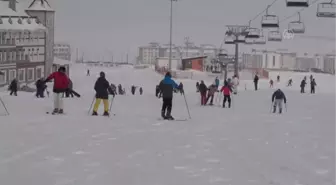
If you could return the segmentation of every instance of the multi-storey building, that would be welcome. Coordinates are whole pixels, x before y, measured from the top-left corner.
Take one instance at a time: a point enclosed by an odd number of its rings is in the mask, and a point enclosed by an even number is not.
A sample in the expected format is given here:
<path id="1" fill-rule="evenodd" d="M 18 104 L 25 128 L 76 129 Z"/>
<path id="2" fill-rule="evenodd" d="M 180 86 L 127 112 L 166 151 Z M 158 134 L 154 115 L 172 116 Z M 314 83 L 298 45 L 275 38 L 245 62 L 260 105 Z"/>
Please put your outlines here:
<path id="1" fill-rule="evenodd" d="M 323 62 L 324 71 L 331 74 L 335 74 L 335 63 L 336 55 L 334 54 L 330 54 L 323 57 L 324 64 Z"/>
<path id="2" fill-rule="evenodd" d="M 50 7 L 46 0 L 34 0 L 29 6 L 25 7 L 22 3 L 15 0 L 0 0 L 0 71 L 5 75 L 1 75 L 0 80 L 0 85 L 5 85 L 15 78 L 20 82 L 32 82 L 48 74 L 52 71 L 53 60 L 52 47 L 53 43 L 54 17 L 54 12 Z"/>
<path id="3" fill-rule="evenodd" d="M 53 49 L 54 57 L 56 57 L 64 60 L 71 61 L 71 46 L 69 44 L 63 43 L 55 43 Z"/>

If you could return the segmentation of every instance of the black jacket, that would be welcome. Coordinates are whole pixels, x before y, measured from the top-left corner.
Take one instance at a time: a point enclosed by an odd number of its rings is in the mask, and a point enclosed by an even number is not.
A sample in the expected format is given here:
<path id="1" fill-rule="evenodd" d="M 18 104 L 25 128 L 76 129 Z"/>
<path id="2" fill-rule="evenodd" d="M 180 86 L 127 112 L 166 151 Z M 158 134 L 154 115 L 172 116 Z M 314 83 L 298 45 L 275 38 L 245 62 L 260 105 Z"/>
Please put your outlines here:
<path id="1" fill-rule="evenodd" d="M 16 80 L 12 80 L 9 86 L 9 90 L 13 91 L 17 91 L 18 89 L 18 84 Z"/>
<path id="2" fill-rule="evenodd" d="M 272 98 L 272 102 L 274 102 L 274 99 L 278 99 L 282 100 L 283 98 L 285 104 L 287 100 L 286 101 L 286 97 L 284 93 L 279 89 L 273 93 Z"/>
<path id="3" fill-rule="evenodd" d="M 108 81 L 104 78 L 106 77 L 99 77 L 96 82 L 94 88 L 96 92 L 96 98 L 99 99 L 108 99 L 108 95 L 111 94 L 112 94 L 112 90 L 110 86 Z"/>
<path id="4" fill-rule="evenodd" d="M 207 86 L 203 83 L 202 82 L 199 86 L 199 90 L 201 94 L 206 94 L 207 90 L 208 90 Z"/>
<path id="5" fill-rule="evenodd" d="M 259 79 L 259 78 L 256 74 L 254 78 L 254 83 L 258 83 Z"/>
<path id="6" fill-rule="evenodd" d="M 162 94 L 163 99 L 168 99 L 173 98 L 173 93 L 174 89 L 178 89 L 179 88 L 175 81 L 170 78 L 172 77 L 166 76 L 165 77 L 160 83 L 159 86 L 160 91 Z"/>

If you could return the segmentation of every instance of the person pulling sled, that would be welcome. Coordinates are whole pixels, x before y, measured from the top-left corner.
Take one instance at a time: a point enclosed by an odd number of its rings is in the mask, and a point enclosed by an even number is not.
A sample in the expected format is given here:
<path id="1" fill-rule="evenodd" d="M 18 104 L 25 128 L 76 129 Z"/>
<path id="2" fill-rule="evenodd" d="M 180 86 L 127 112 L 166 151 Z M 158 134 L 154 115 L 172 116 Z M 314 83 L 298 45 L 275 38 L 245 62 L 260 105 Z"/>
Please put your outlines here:
<path id="1" fill-rule="evenodd" d="M 177 83 L 173 80 L 171 79 L 172 77 L 170 73 L 171 72 L 167 72 L 163 80 L 160 82 L 159 87 L 160 90 L 162 94 L 163 102 L 161 112 L 161 117 L 164 119 L 170 120 L 174 120 L 174 119 L 171 114 L 172 109 L 172 105 L 173 93 L 174 89 L 178 89 L 179 87 Z"/>
<path id="2" fill-rule="evenodd" d="M 47 77 L 45 81 L 43 82 L 44 84 L 51 81 L 52 80 L 54 80 L 53 92 L 54 94 L 54 109 L 52 113 L 53 114 L 62 114 L 64 113 L 63 100 L 64 93 L 67 92 L 69 84 L 69 79 L 66 73 L 66 69 L 64 66 L 60 66 L 57 72 L 53 72 L 51 75 Z"/>
<path id="3" fill-rule="evenodd" d="M 287 102 L 285 94 L 279 89 L 275 91 L 272 96 L 273 112 L 274 114 L 276 111 L 277 106 L 279 109 L 279 114 L 283 113 L 282 112 L 282 103 L 283 101 L 286 105 L 286 101 Z"/>
<path id="4" fill-rule="evenodd" d="M 103 116 L 109 116 L 109 94 L 113 94 L 113 91 L 111 87 L 110 88 L 110 83 L 106 80 L 104 72 L 100 72 L 100 76 L 97 80 L 94 86 L 94 90 L 96 91 L 96 97 L 95 95 L 96 100 L 94 106 L 92 115 L 95 116 L 99 115 L 98 114 L 97 112 L 101 101 L 103 101 L 104 107 L 104 111 Z"/>

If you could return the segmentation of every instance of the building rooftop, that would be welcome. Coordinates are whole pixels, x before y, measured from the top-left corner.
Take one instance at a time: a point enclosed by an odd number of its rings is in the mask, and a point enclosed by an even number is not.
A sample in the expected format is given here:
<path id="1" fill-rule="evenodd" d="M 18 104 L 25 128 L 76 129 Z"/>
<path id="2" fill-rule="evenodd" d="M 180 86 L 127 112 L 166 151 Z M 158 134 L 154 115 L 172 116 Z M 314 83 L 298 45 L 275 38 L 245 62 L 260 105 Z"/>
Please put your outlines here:
<path id="1" fill-rule="evenodd" d="M 46 0 L 34 0 L 29 6 L 27 10 L 34 11 L 54 11 L 51 7 L 48 1 Z"/>

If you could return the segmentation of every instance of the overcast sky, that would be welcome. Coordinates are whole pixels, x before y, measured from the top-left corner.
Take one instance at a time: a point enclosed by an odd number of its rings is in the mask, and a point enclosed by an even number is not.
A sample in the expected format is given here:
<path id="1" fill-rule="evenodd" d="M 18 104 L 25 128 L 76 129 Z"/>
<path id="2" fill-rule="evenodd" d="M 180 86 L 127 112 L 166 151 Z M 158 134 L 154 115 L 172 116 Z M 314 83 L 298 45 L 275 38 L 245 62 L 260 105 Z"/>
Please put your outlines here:
<path id="1" fill-rule="evenodd" d="M 115 60 L 120 59 L 122 55 L 126 56 L 126 52 L 130 53 L 130 60 L 133 60 L 137 54 L 137 47 L 155 41 L 162 43 L 169 43 L 169 24 L 170 0 L 48 0 L 56 12 L 56 41 L 62 41 L 69 42 L 75 50 L 76 46 L 81 51 L 86 52 L 85 56 L 93 58 L 105 57 L 105 59 L 110 58 L 113 52 Z M 174 4 L 173 39 L 173 44 L 182 44 L 184 36 L 189 36 L 191 40 L 197 44 L 214 44 L 219 47 L 224 37 L 225 25 L 230 24 L 248 24 L 248 21 L 264 9 L 274 0 L 181 0 Z M 272 43 L 260 46 L 242 46 L 241 51 L 249 51 L 253 48 L 287 48 L 290 50 L 302 52 L 317 52 L 324 53 L 329 52 L 335 49 L 335 41 L 329 41 L 314 39 L 301 39 L 297 37 L 293 40 L 287 40 L 281 43 Z M 306 35 L 318 36 L 335 37 L 335 19 L 322 19 L 316 17 L 316 4 L 301 13 L 303 21 L 306 25 Z M 270 8 L 269 12 L 278 15 L 281 20 L 293 14 L 301 8 L 286 8 L 285 4 L 285 0 L 279 0 Z M 289 21 L 293 21 L 299 18 L 295 16 L 281 24 L 281 30 L 286 29 Z M 260 27 L 261 16 L 251 24 L 255 27 Z M 233 46 L 224 45 L 224 48 L 232 51 Z"/>

